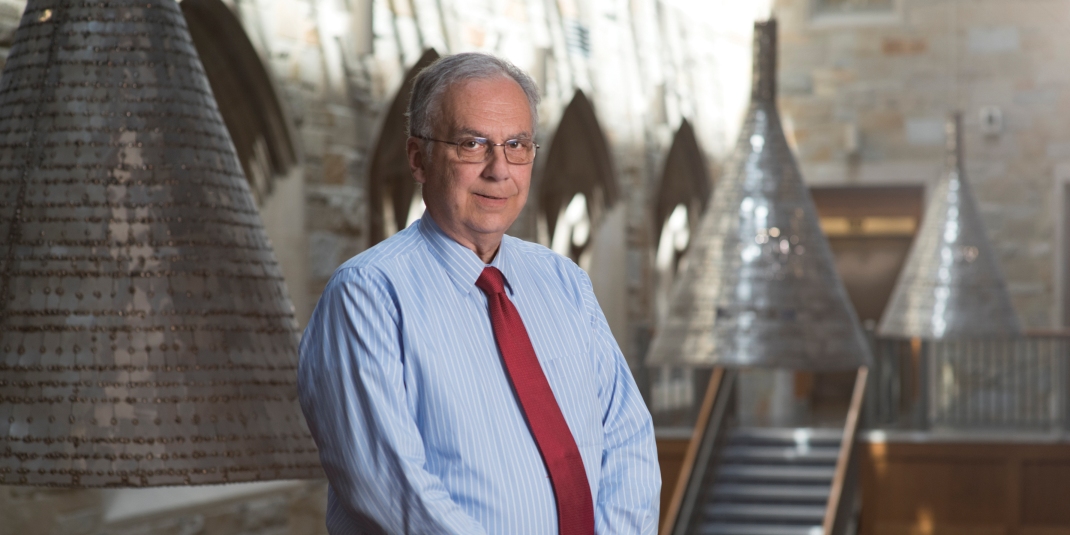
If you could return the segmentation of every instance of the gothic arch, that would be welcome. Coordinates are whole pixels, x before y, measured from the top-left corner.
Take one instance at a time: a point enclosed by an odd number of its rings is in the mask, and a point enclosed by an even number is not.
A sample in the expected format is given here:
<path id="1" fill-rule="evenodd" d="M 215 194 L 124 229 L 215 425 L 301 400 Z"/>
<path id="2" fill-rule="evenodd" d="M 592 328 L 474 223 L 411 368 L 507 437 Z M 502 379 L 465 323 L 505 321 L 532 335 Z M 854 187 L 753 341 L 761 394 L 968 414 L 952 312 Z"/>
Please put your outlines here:
<path id="1" fill-rule="evenodd" d="M 541 166 L 538 193 L 539 208 L 546 220 L 546 227 L 552 239 L 558 216 L 576 195 L 582 193 L 587 199 L 587 208 L 593 223 L 597 226 L 600 213 L 613 205 L 619 196 L 619 191 L 606 138 L 599 124 L 592 104 L 582 91 L 578 90 L 566 109 L 547 149 L 547 155 Z"/>
<path id="2" fill-rule="evenodd" d="M 389 237 L 390 230 L 400 230 L 406 226 L 409 208 L 416 190 L 416 185 L 409 168 L 406 146 L 408 135 L 406 113 L 414 79 L 417 74 L 440 57 L 434 49 L 427 49 L 413 67 L 409 69 L 382 121 L 369 169 L 367 187 L 369 203 L 368 227 L 369 231 L 369 247 Z"/>
<path id="3" fill-rule="evenodd" d="M 653 236 L 659 236 L 666 221 L 675 208 L 681 204 L 687 207 L 692 226 L 704 211 L 712 191 L 713 183 L 693 128 L 685 118 L 681 124 L 675 135 L 662 172 L 655 197 Z"/>
<path id="4" fill-rule="evenodd" d="M 653 210 L 655 266 L 655 317 L 660 320 L 668 311 L 672 286 L 677 272 L 693 238 L 693 233 L 710 197 L 713 185 L 706 163 L 692 127 L 688 121 L 684 120 L 677 131 L 666 159 L 654 198 Z"/>
<path id="5" fill-rule="evenodd" d="M 286 175 L 299 159 L 289 120 L 277 96 L 273 82 L 235 14 L 219 0 L 183 0 L 180 5 L 218 105 L 221 116 L 232 138 L 241 164 L 257 201 L 262 203 L 274 190 L 276 178 Z"/>

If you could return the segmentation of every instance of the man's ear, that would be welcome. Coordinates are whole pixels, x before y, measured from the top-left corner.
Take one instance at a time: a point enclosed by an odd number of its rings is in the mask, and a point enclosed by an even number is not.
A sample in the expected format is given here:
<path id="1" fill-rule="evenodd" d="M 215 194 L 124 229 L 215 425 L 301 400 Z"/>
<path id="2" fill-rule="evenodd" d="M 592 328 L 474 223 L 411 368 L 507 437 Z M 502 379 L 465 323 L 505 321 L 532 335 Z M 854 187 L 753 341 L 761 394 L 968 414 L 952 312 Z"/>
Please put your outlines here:
<path id="1" fill-rule="evenodd" d="M 422 184 L 426 183 L 427 171 L 427 162 L 422 149 L 422 140 L 414 137 L 409 137 L 406 144 L 407 156 L 413 178 L 418 183 Z"/>

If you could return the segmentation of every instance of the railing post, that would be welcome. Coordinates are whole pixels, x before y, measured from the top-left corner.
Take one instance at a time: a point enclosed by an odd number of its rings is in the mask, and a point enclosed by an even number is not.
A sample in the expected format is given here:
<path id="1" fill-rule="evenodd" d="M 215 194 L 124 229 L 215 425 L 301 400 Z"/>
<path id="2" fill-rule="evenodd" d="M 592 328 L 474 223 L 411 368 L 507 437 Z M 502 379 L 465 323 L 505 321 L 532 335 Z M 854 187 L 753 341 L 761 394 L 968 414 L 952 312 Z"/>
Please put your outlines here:
<path id="1" fill-rule="evenodd" d="M 931 360 L 931 344 L 916 338 L 911 341 L 911 356 L 914 366 L 916 377 L 915 405 L 913 413 L 913 427 L 918 430 L 929 430 L 932 417 L 930 413 L 930 400 L 931 394 L 930 390 L 932 369 Z"/>
<path id="2" fill-rule="evenodd" d="M 1059 415 L 1055 419 L 1057 432 L 1066 433 L 1070 428 L 1070 408 L 1068 404 L 1070 400 L 1068 393 L 1068 380 L 1070 380 L 1070 365 L 1068 361 L 1070 357 L 1067 351 L 1069 347 L 1066 338 L 1053 339 L 1052 343 L 1055 347 L 1053 352 L 1056 359 L 1055 377 L 1053 377 L 1053 387 L 1057 392 L 1056 402 Z"/>
<path id="3" fill-rule="evenodd" d="M 885 344 L 877 339 L 872 328 L 866 326 L 864 331 L 866 340 L 873 358 L 872 368 L 868 378 L 868 385 L 866 391 L 866 401 L 863 405 L 861 428 L 876 428 L 888 423 L 887 410 L 889 392 L 886 383 L 888 357 L 883 352 Z"/>

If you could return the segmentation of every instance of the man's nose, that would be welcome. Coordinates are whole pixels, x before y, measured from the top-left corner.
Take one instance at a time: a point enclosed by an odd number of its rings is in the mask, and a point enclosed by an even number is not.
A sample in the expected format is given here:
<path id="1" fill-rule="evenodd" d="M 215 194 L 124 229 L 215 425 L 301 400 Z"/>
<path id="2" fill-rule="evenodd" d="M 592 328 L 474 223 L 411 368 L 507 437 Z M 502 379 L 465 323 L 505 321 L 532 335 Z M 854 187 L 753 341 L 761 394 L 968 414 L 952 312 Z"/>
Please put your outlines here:
<path id="1" fill-rule="evenodd" d="M 511 169 L 511 165 L 507 160 L 505 154 L 505 147 L 502 145 L 489 145 L 484 174 L 489 178 L 497 180 L 504 180 L 510 176 Z M 497 149 L 501 149 L 500 153 Z"/>

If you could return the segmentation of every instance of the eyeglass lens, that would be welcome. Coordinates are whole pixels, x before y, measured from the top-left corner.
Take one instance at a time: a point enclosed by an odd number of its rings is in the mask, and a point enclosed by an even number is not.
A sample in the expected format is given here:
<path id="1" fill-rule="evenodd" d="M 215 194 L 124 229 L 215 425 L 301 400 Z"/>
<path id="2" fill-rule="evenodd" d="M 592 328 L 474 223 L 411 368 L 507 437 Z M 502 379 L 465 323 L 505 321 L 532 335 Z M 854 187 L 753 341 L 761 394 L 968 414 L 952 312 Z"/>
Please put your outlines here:
<path id="1" fill-rule="evenodd" d="M 458 157 L 464 161 L 476 163 L 486 161 L 494 145 L 487 140 L 480 138 L 469 138 L 460 141 L 456 145 Z M 509 163 L 518 164 L 527 164 L 533 161 L 536 147 L 533 142 L 526 140 L 509 140 L 501 144 L 506 159 Z"/>

